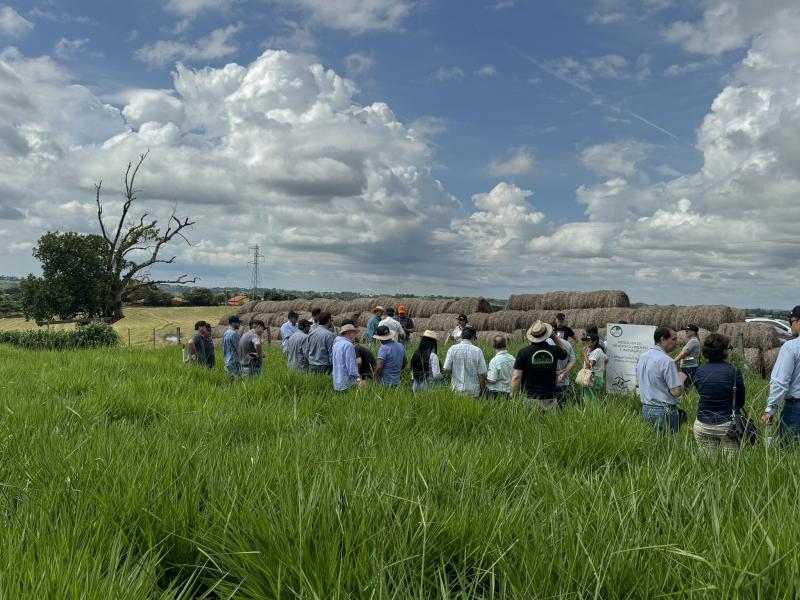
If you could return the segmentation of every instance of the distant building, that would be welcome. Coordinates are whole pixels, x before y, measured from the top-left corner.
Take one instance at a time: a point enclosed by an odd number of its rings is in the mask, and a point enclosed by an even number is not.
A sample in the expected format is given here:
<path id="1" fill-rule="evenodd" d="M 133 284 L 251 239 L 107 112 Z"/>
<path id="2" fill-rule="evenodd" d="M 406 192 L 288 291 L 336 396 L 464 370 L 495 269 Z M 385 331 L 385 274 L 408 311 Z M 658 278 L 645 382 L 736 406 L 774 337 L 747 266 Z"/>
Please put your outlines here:
<path id="1" fill-rule="evenodd" d="M 231 298 L 227 301 L 227 305 L 232 306 L 239 306 L 249 301 L 249 297 L 242 295 L 238 295 Z"/>
<path id="2" fill-rule="evenodd" d="M 182 296 L 178 296 L 173 298 L 173 303 L 178 304 L 182 304 L 186 302 L 186 301 Z"/>

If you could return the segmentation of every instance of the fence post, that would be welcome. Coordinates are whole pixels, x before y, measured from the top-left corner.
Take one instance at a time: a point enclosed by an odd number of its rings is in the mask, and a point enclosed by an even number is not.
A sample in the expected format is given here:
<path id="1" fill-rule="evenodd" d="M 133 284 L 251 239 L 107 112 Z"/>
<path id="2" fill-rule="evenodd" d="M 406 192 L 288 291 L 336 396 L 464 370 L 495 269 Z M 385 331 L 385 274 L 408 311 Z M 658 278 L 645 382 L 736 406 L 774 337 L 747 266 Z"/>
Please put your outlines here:
<path id="1" fill-rule="evenodd" d="M 131 332 L 130 328 L 127 329 L 128 337 L 128 347 L 131 348 Z"/>
<path id="2" fill-rule="evenodd" d="M 739 353 L 743 356 L 744 356 L 744 352 L 743 333 L 739 331 L 736 335 L 735 340 L 735 345 Z"/>
<path id="3" fill-rule="evenodd" d="M 180 327 L 176 327 L 176 333 L 177 341 L 179 345 L 180 348 L 183 349 L 183 346 L 181 336 L 181 331 Z"/>
<path id="4" fill-rule="evenodd" d="M 156 346 L 156 331 L 154 327 L 153 329 L 153 347 L 155 350 Z"/>
<path id="5" fill-rule="evenodd" d="M 270 345 L 271 345 L 272 339 L 270 327 L 268 327 L 266 328 L 267 340 L 267 344 Z"/>

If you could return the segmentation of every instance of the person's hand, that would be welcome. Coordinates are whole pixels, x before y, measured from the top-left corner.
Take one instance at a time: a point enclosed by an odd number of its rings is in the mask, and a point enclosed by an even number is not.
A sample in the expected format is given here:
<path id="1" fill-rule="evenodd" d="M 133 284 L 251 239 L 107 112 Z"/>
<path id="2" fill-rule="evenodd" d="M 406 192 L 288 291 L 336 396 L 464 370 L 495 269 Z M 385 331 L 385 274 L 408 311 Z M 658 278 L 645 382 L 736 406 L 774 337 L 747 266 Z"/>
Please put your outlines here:
<path id="1" fill-rule="evenodd" d="M 687 374 L 683 372 L 679 372 L 679 377 L 682 383 L 687 379 Z"/>
<path id="2" fill-rule="evenodd" d="M 773 415 L 767 412 L 765 412 L 762 416 L 762 421 L 765 426 L 768 426 L 772 425 L 773 417 Z"/>
<path id="3" fill-rule="evenodd" d="M 557 374 L 557 381 L 559 382 L 563 382 L 565 378 L 566 374 L 566 372 L 564 371 L 562 371 Z"/>

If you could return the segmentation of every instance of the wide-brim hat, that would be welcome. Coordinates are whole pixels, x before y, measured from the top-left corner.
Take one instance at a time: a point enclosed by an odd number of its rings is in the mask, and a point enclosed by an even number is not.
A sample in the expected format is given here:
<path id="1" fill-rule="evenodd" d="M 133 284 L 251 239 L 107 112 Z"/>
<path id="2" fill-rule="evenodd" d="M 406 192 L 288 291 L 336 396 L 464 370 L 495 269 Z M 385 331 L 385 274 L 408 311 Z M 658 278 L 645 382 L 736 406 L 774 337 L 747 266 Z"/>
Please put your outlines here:
<path id="1" fill-rule="evenodd" d="M 383 312 L 385 311 L 384 307 L 380 306 L 376 306 L 373 310 L 372 312 L 375 313 L 379 312 Z"/>
<path id="2" fill-rule="evenodd" d="M 351 331 L 358 331 L 358 328 L 351 324 L 347 324 L 345 325 L 344 325 L 340 328 L 339 333 L 341 335 Z"/>
<path id="3" fill-rule="evenodd" d="M 438 334 L 436 331 L 430 330 L 425 330 L 422 335 L 422 337 L 432 338 L 430 339 L 438 340 Z"/>
<path id="4" fill-rule="evenodd" d="M 551 325 L 540 320 L 536 320 L 528 329 L 526 333 L 526 339 L 532 343 L 537 343 L 545 341 L 552 335 L 553 329 Z"/>
<path id="5" fill-rule="evenodd" d="M 388 331 L 385 335 L 380 335 L 376 332 L 373 336 L 375 340 L 385 341 L 390 340 L 395 338 L 397 334 L 394 330 L 387 327 Z"/>

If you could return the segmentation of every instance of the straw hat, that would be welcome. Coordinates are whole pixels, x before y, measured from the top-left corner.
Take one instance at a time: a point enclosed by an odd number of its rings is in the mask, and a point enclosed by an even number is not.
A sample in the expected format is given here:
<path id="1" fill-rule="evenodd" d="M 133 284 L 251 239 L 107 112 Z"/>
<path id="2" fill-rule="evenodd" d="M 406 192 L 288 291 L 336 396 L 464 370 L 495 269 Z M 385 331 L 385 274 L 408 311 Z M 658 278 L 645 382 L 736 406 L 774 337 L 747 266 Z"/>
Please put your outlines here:
<path id="1" fill-rule="evenodd" d="M 532 343 L 539 343 L 544 341 L 552 335 L 553 329 L 551 325 L 547 323 L 544 323 L 540 320 L 535 321 L 527 331 L 526 336 L 527 340 Z"/>
<path id="2" fill-rule="evenodd" d="M 340 328 L 339 333 L 341 335 L 351 331 L 358 331 L 358 328 L 353 325 L 348 323 L 348 324 L 344 325 Z"/>
<path id="3" fill-rule="evenodd" d="M 384 307 L 380 306 L 376 306 L 372 311 L 374 314 L 379 312 L 383 312 L 385 311 Z"/>
<path id="4" fill-rule="evenodd" d="M 432 330 L 425 330 L 421 337 L 423 337 L 432 338 L 430 339 L 438 340 L 438 333 Z"/>

